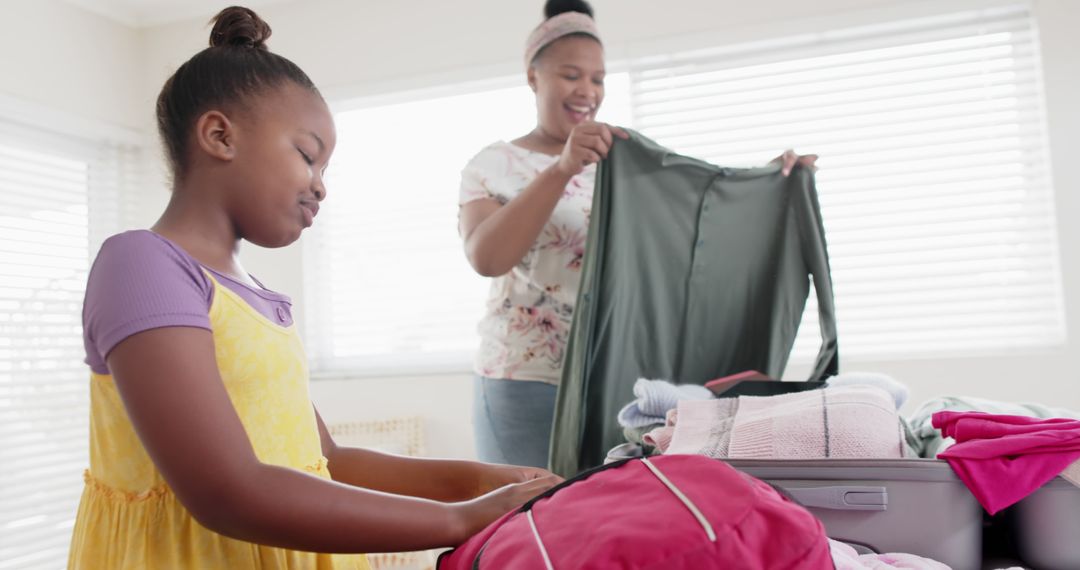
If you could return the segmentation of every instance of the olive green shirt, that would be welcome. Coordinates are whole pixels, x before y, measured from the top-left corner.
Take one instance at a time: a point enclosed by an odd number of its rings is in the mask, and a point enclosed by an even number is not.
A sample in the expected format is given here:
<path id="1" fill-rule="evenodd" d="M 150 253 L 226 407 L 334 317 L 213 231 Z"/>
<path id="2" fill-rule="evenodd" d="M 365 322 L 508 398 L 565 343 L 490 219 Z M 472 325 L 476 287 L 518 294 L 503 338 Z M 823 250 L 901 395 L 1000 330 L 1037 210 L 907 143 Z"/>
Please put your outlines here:
<path id="1" fill-rule="evenodd" d="M 622 430 L 616 421 L 617 411 L 633 399 L 632 386 L 637 378 L 665 379 L 678 383 L 704 383 L 717 377 L 753 369 L 780 378 L 786 365 L 813 280 L 817 296 L 822 345 L 810 379 L 821 379 L 837 372 L 837 345 L 832 286 L 823 226 L 812 172 L 800 167 L 784 178 L 778 165 L 749 169 L 724 168 L 677 154 L 632 131 L 630 140 L 618 140 L 598 169 L 581 282 L 558 393 L 551 444 L 551 468 L 564 477 L 602 463 L 608 449 L 622 442 Z"/>

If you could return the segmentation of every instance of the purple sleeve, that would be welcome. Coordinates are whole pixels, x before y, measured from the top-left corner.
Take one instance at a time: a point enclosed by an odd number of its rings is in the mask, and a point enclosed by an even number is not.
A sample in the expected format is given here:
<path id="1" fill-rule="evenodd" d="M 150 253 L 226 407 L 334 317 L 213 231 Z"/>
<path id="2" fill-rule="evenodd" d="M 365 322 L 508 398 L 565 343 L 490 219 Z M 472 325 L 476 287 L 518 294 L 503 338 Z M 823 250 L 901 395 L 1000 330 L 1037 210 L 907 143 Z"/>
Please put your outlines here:
<path id="1" fill-rule="evenodd" d="M 170 242 L 150 231 L 141 230 L 122 233 L 105 241 L 89 273 L 83 310 L 83 331 L 87 363 L 95 373 L 107 374 L 108 370 L 105 360 L 110 351 L 127 337 L 149 329 L 174 326 L 195 327 L 211 330 L 208 312 L 213 296 L 213 286 L 197 262 Z"/>

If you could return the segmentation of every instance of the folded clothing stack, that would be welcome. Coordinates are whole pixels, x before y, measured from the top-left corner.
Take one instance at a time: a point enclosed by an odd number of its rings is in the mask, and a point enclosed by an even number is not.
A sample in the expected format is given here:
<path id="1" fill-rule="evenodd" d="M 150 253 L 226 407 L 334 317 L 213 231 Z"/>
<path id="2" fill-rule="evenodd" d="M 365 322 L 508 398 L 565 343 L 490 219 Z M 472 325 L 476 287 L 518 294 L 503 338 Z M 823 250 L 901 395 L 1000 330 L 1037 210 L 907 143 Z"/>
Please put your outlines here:
<path id="1" fill-rule="evenodd" d="M 667 412 L 676 407 L 679 401 L 687 399 L 700 400 L 712 399 L 712 393 L 702 385 L 685 384 L 677 385 L 664 380 L 652 380 L 641 378 L 636 381 L 633 388 L 635 400 L 623 407 L 618 414 L 617 418 L 620 425 L 625 428 L 640 428 L 664 423 Z"/>
<path id="2" fill-rule="evenodd" d="M 717 458 L 764 458 L 787 459 L 844 458 L 902 458 L 908 456 L 902 424 L 891 395 L 880 387 L 865 385 L 850 385 L 769 397 L 744 397 L 701 401 L 689 400 L 679 402 L 671 443 L 664 453 L 679 454 L 699 454 Z"/>

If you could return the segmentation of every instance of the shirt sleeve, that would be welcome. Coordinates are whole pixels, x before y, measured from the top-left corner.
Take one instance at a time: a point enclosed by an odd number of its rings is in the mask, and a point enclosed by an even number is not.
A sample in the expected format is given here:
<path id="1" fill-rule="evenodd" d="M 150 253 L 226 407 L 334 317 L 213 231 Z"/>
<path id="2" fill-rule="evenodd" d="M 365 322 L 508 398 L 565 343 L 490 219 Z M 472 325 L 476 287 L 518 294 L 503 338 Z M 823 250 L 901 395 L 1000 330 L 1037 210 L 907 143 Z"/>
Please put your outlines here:
<path id="1" fill-rule="evenodd" d="M 483 150 L 471 159 L 462 172 L 462 177 L 459 195 L 459 207 L 473 201 L 486 198 L 499 199 L 490 187 L 489 180 L 495 173 L 491 148 L 490 147 Z"/>
<path id="2" fill-rule="evenodd" d="M 176 326 L 210 329 L 209 308 L 213 298 L 213 285 L 198 263 L 174 244 L 150 231 L 131 231 L 109 238 L 103 245 L 90 271 L 83 310 L 84 340 L 87 356 L 86 361 L 94 372 L 108 374 L 105 358 L 121 341 L 137 333 L 156 328 Z"/>

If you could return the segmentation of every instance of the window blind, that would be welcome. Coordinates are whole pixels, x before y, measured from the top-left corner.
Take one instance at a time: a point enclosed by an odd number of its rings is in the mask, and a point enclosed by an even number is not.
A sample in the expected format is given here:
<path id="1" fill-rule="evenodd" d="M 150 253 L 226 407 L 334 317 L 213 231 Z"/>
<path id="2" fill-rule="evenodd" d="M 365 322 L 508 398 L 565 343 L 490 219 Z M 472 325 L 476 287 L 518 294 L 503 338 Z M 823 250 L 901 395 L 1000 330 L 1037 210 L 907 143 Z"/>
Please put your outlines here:
<path id="1" fill-rule="evenodd" d="M 1037 31 L 1027 5 L 1005 6 L 847 29 L 823 30 L 803 36 L 640 58 L 630 62 L 632 111 L 638 129 L 675 150 L 725 166 L 759 165 L 786 147 L 821 155 L 817 182 L 833 270 L 841 353 L 846 359 L 921 356 L 1061 344 L 1065 336 L 1053 196 L 1048 159 Z M 796 359 L 812 359 L 818 344 L 816 307 L 812 294 L 796 344 Z"/>
<path id="2" fill-rule="evenodd" d="M 0 119 L 0 466 L 0 568 L 65 568 L 74 518 L 83 485 L 82 473 L 88 466 L 88 375 L 81 335 L 81 309 L 89 262 L 103 239 L 120 228 L 129 212 L 120 195 L 138 180 L 137 150 L 133 147 L 90 140 L 28 128 Z"/>
<path id="3" fill-rule="evenodd" d="M 513 140 L 535 127 L 535 100 L 523 77 L 512 77 L 479 89 L 467 84 L 449 87 L 449 96 L 402 96 L 403 101 L 361 106 L 336 113 L 338 145 L 327 173 L 328 196 L 314 227 L 304 236 L 305 343 L 315 372 L 324 375 L 366 375 L 468 371 L 480 341 L 476 329 L 484 310 L 490 280 L 476 274 L 468 264 L 458 232 L 458 202 L 461 171 L 476 152 L 498 140 Z M 626 74 L 608 74 L 607 95 L 602 111 L 610 121 L 622 123 L 628 108 Z"/>
<path id="4" fill-rule="evenodd" d="M 1028 4 L 980 9 L 691 50 L 657 52 L 618 63 L 629 72 L 609 75 L 603 120 L 632 127 L 682 153 L 729 166 L 759 165 L 786 147 L 822 155 L 817 181 L 832 261 L 842 354 L 848 359 L 939 356 L 1061 344 L 1065 336 L 1053 196 L 1048 159 L 1037 31 Z M 316 371 L 380 373 L 466 370 L 477 341 L 475 329 L 488 285 L 465 264 L 456 230 L 456 195 L 460 169 L 477 150 L 492 140 L 512 138 L 532 128 L 532 96 L 524 87 L 472 90 L 460 85 L 458 94 L 438 97 L 403 96 L 402 102 L 359 107 L 338 113 L 339 147 L 331 168 L 328 207 L 304 243 L 307 336 Z M 816 305 L 811 295 L 795 348 L 794 361 L 813 359 L 817 345 Z M 437 125 L 419 135 L 403 124 Z"/>

